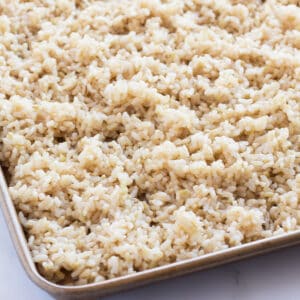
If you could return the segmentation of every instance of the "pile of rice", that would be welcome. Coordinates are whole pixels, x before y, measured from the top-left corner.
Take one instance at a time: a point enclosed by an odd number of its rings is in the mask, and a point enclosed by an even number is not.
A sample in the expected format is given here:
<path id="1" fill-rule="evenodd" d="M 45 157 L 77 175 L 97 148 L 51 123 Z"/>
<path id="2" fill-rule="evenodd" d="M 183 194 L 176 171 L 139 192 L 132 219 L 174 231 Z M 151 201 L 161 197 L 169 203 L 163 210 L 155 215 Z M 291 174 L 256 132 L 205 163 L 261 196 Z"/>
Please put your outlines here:
<path id="1" fill-rule="evenodd" d="M 58 1 L 38 0 L 32 1 L 0 0 L 0 162 L 9 172 L 9 190 L 27 237 L 32 256 L 42 274 L 51 281 L 68 284 L 83 284 L 101 281 L 254 241 L 300 228 L 300 1 L 159 0 L 87 1 L 64 0 Z"/>

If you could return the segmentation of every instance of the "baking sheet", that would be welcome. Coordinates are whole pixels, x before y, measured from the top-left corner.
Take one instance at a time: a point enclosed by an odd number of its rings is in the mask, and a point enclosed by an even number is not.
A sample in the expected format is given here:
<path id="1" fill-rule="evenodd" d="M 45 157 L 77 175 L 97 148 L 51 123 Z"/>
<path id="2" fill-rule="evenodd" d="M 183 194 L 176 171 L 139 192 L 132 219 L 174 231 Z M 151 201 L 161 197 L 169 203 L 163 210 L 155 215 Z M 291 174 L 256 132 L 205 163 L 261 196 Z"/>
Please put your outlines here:
<path id="1" fill-rule="evenodd" d="M 192 272 L 209 268 L 248 257 L 271 251 L 300 243 L 300 230 L 261 240 L 209 254 L 203 256 L 174 263 L 133 274 L 112 279 L 103 282 L 86 285 L 76 286 L 65 286 L 55 284 L 45 279 L 39 274 L 31 257 L 23 230 L 20 224 L 12 201 L 9 195 L 3 171 L 0 167 L 0 199 L 2 210 L 14 244 L 20 260 L 27 274 L 34 283 L 57 299 L 92 299 L 101 296 L 147 284 L 152 282 L 174 277 Z"/>

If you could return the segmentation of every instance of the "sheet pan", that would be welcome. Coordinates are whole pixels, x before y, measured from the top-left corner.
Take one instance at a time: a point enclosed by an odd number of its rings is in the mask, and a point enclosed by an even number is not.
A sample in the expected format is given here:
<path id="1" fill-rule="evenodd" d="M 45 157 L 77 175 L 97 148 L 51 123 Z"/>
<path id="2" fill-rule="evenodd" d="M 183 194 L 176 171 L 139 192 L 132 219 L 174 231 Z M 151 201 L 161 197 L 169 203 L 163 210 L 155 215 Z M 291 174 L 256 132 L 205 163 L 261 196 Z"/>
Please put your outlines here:
<path id="1" fill-rule="evenodd" d="M 157 281 L 209 268 L 248 257 L 271 251 L 300 243 L 300 230 L 261 240 L 209 254 L 199 257 L 178 262 L 144 271 L 138 273 L 109 280 L 103 282 L 86 285 L 76 286 L 66 286 L 55 284 L 45 279 L 39 274 L 30 254 L 22 227 L 19 222 L 15 208 L 9 195 L 7 186 L 2 169 L 0 167 L 0 202 L 16 251 L 23 266 L 30 279 L 38 286 L 57 299 L 80 299 L 85 300 L 99 298 L 101 296 L 125 290 Z"/>

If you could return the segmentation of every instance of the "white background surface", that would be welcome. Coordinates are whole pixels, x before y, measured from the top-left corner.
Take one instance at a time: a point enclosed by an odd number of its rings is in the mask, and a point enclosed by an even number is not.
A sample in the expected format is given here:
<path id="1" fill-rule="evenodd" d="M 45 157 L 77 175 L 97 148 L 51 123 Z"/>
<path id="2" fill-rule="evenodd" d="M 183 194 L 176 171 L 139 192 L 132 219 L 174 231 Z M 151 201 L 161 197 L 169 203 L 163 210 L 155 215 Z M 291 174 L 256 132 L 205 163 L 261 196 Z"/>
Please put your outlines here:
<path id="1" fill-rule="evenodd" d="M 191 300 L 278 300 L 296 300 L 300 299 L 300 247 L 294 247 L 270 254 L 227 265 L 210 270 L 200 272 L 151 285 L 120 294 L 104 298 L 104 300 L 150 300 L 154 299 L 161 300 L 178 299 Z M 11 241 L 1 213 L 0 211 L 0 300 L 49 300 L 53 299 L 37 287 L 28 279 L 19 262 Z"/>

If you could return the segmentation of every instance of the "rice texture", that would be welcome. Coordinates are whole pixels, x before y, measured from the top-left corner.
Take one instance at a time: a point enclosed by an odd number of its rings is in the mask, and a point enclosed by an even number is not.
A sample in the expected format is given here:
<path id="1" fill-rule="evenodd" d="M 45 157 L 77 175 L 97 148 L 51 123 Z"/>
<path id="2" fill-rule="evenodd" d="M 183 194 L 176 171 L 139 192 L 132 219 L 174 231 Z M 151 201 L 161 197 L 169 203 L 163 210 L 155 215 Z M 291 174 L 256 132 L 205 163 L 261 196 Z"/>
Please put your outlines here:
<path id="1" fill-rule="evenodd" d="M 295 230 L 300 228 L 300 1 L 218 0 L 127 0 L 94 1 L 0 0 L 0 163 L 7 170 L 9 190 L 25 232 L 33 259 L 42 275 L 53 282 L 78 285 L 97 282 L 190 258 Z"/>

